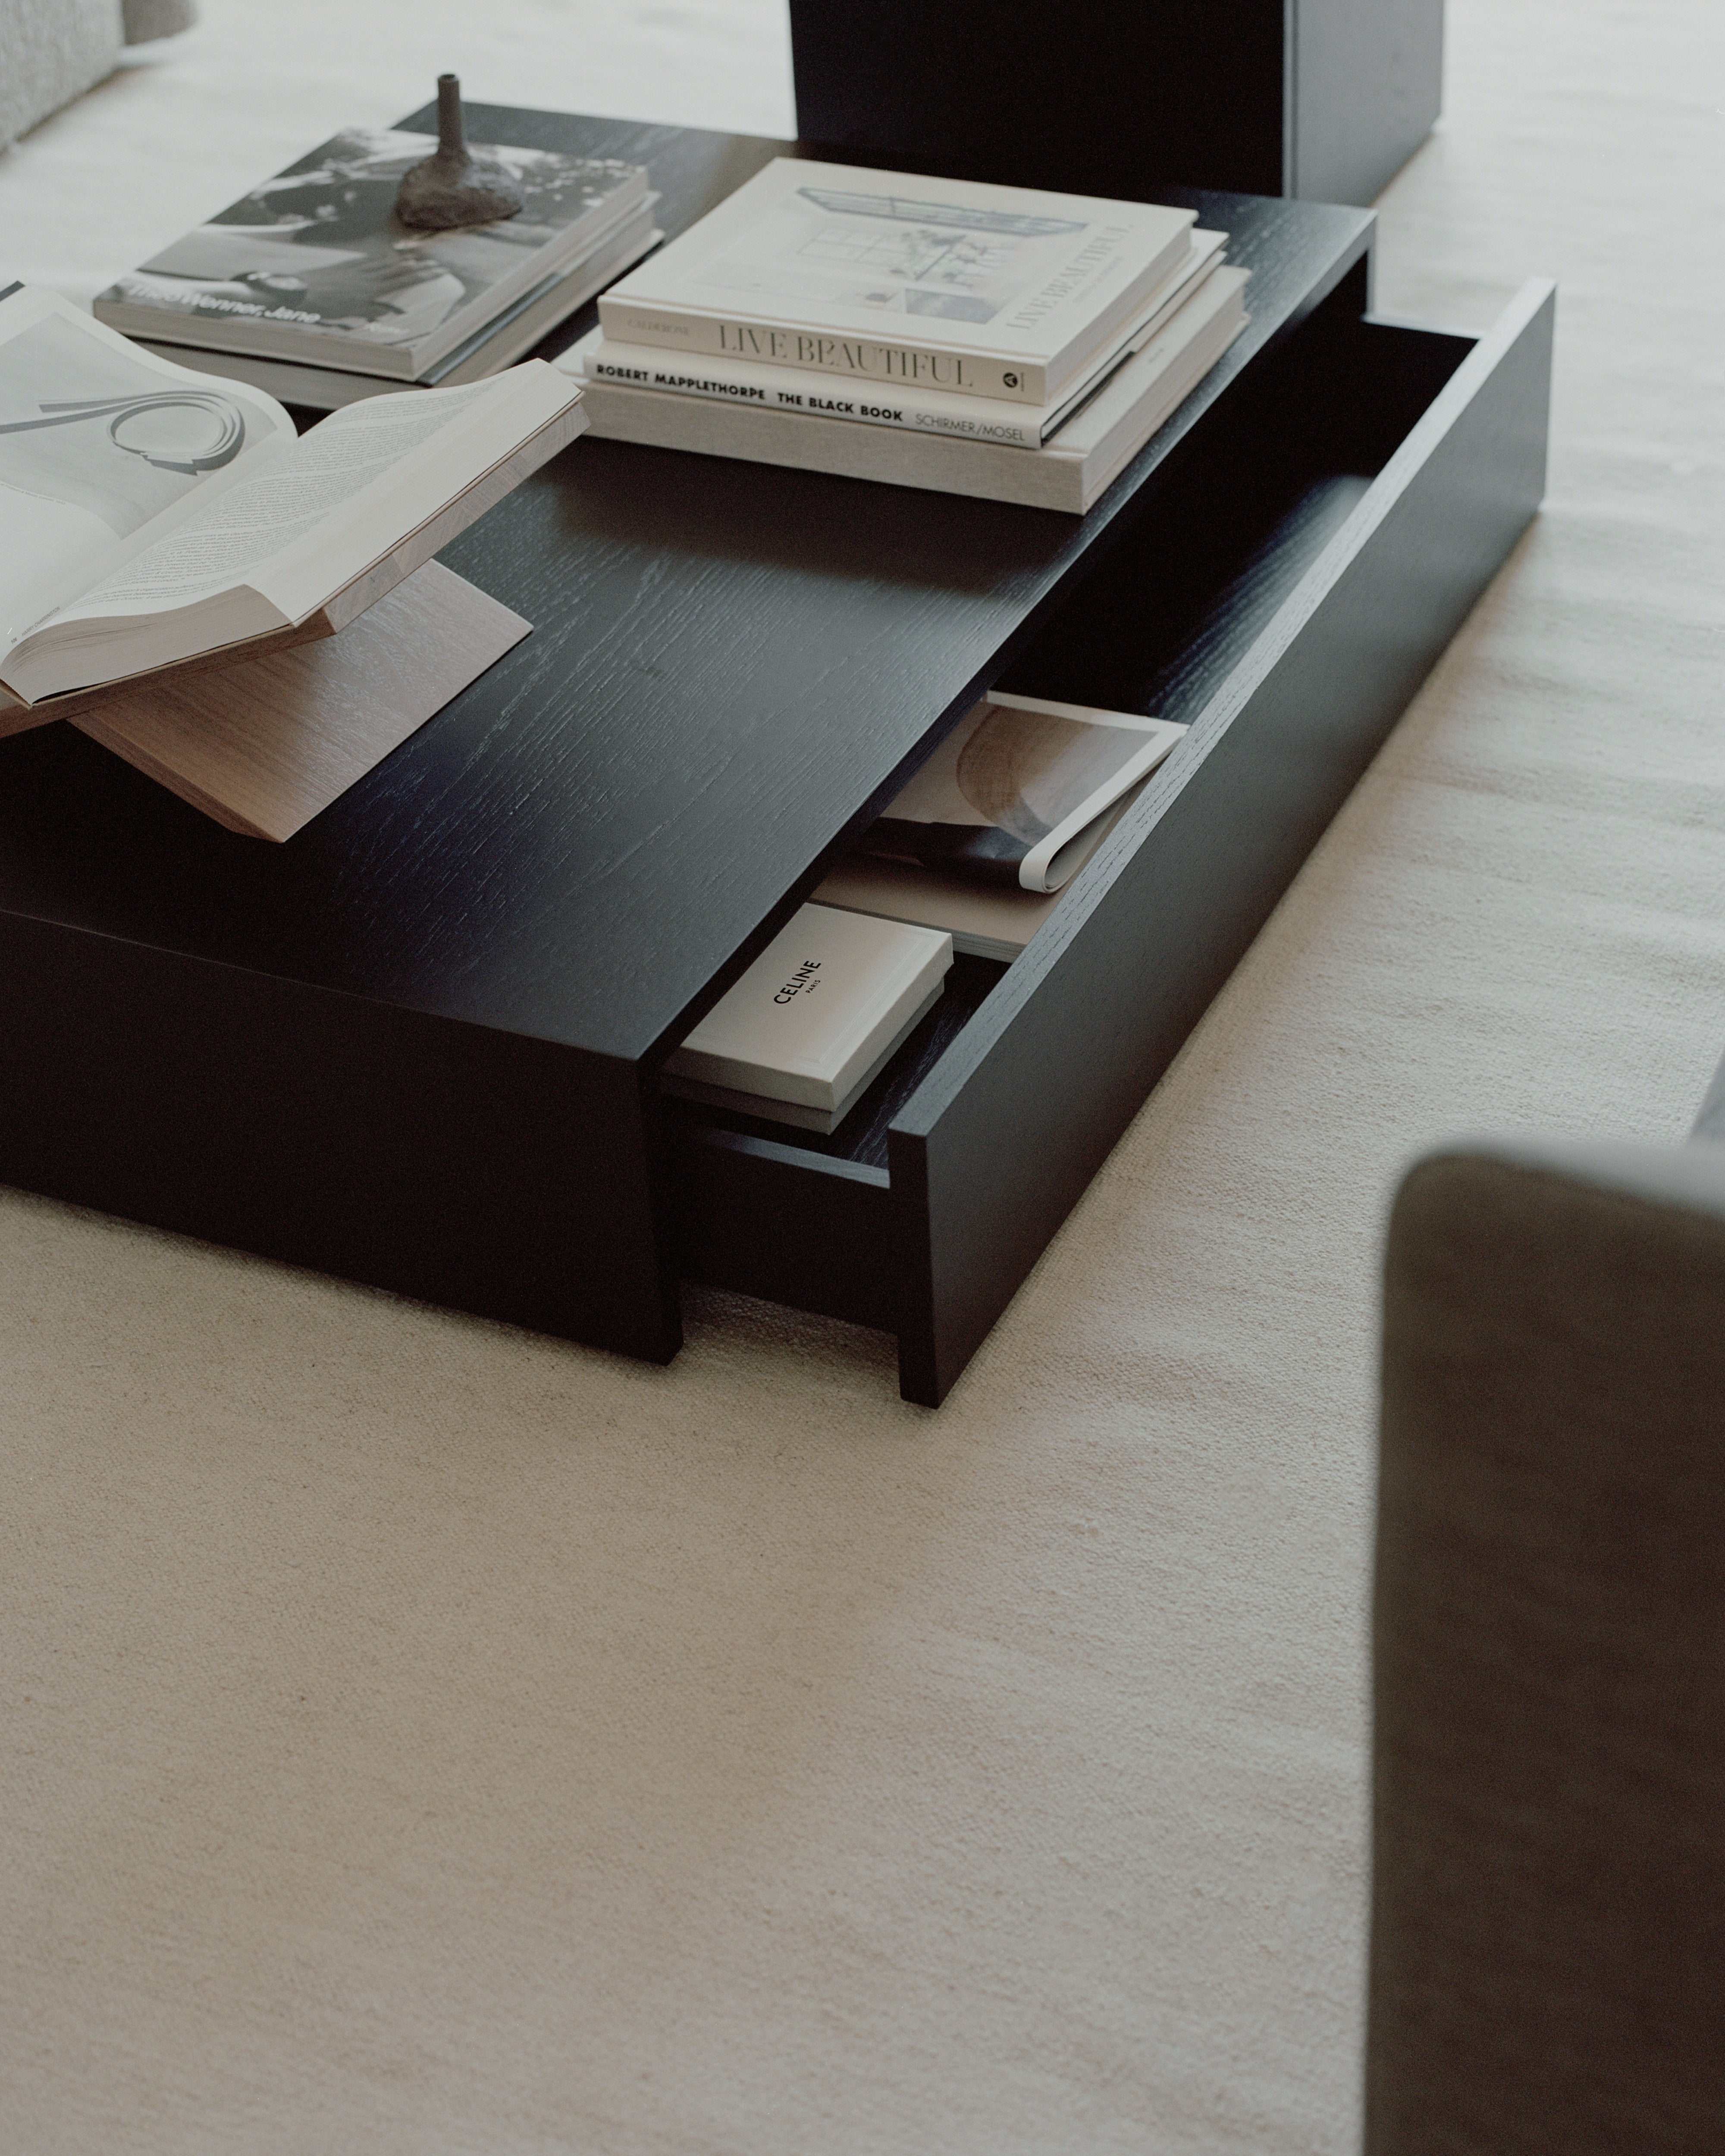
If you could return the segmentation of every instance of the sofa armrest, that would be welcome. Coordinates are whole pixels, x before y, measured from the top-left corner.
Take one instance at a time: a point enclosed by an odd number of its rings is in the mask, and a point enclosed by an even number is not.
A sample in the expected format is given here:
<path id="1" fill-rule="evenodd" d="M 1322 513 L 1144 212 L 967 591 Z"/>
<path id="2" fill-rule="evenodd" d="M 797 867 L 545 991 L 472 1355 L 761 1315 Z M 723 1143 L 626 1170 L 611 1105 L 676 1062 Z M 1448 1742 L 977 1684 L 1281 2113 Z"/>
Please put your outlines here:
<path id="1" fill-rule="evenodd" d="M 1369 2156 L 1693 2152 L 1716 2146 L 1725 2111 L 1725 1149 L 1489 1145 L 1443 1151 L 1414 1167 L 1397 1197 L 1388 1240 L 1384 1326 L 1382 1455 L 1374 1612 L 1374 1838 L 1365 2143 Z"/>
<path id="2" fill-rule="evenodd" d="M 113 71 L 121 44 L 121 0 L 0 0 L 0 150 Z"/>

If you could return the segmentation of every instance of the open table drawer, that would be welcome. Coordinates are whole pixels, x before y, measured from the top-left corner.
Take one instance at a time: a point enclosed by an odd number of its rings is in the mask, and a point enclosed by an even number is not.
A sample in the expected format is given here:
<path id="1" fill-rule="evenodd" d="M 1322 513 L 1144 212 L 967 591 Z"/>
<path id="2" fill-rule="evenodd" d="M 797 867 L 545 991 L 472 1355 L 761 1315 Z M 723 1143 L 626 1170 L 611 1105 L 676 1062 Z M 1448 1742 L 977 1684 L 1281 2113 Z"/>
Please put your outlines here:
<path id="1" fill-rule="evenodd" d="M 1372 218 L 1337 206 L 1196 192 L 1182 196 L 1250 272 L 1249 328 L 1085 517 L 588 439 L 509 495 L 448 550 L 449 565 L 533 624 L 533 633 L 283 847 L 228 833 L 64 725 L 0 742 L 0 1181 L 614 1351 L 665 1361 L 680 1345 L 679 1270 L 895 1330 L 911 1398 L 938 1400 L 1078 1194 L 1535 507 L 1542 488 L 1550 313 L 1535 293 L 1481 343 L 1365 322 Z M 658 1069 L 977 695 L 997 685 L 1194 721 L 1194 731 L 1010 972 L 965 961 L 932 1017 L 830 1142 L 700 1116 L 660 1097 Z M 680 230 L 786 145 L 588 117 L 470 107 L 475 136 L 649 164 L 667 230 Z"/>
<path id="2" fill-rule="evenodd" d="M 1202 1013 L 1538 506 L 1544 480 L 1553 291 L 1530 284 L 1487 336 L 1476 341 L 1361 317 L 1344 285 L 1079 590 L 997 685 L 1189 722 L 1191 731 L 1012 967 L 961 958 L 941 1004 L 829 1139 L 665 1100 L 672 1208 L 683 1274 L 896 1332 L 904 1396 L 932 1405 L 941 1400 Z"/>

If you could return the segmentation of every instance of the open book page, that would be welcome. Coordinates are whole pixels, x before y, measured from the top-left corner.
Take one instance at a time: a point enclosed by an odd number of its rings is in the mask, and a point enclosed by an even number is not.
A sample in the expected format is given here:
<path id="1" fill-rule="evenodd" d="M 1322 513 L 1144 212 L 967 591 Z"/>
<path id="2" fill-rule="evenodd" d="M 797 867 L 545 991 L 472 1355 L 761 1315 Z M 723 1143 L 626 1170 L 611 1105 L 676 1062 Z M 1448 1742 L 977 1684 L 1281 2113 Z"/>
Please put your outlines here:
<path id="1" fill-rule="evenodd" d="M 347 456 L 372 475 L 345 501 L 340 513 L 284 544 L 251 579 L 290 620 L 300 622 L 556 421 L 571 417 L 579 429 L 579 388 L 544 361 L 529 360 L 477 384 L 370 399 L 331 415 L 306 439 L 331 432 Z"/>
<path id="2" fill-rule="evenodd" d="M 244 480 L 295 439 L 292 422 L 275 398 L 246 384 L 212 379 L 146 353 L 54 295 L 17 285 L 0 300 L 0 653 L 4 653 L 47 615 L 209 499 Z"/>
<path id="3" fill-rule="evenodd" d="M 371 399 L 334 413 L 252 476 L 124 562 L 44 624 L 8 661 L 9 678 L 34 697 L 116 675 L 90 670 L 90 651 L 130 624 L 199 608 L 231 593 L 234 609 L 216 641 L 230 641 L 306 619 L 576 401 L 573 386 L 543 362 L 534 362 L 479 384 Z M 152 643 L 147 663 L 167 663 Z"/>
<path id="4" fill-rule="evenodd" d="M 1186 730 L 1173 722 L 998 693 L 967 714 L 859 843 L 864 851 L 950 871 L 976 880 L 1045 894 L 1060 889 L 1088 857 L 1098 819 L 1164 758 Z"/>
<path id="5" fill-rule="evenodd" d="M 244 580 L 266 593 L 290 620 L 302 619 L 514 446 L 521 438 L 518 408 L 545 403 L 547 419 L 569 401 L 568 385 L 541 362 L 531 363 L 557 387 L 550 398 L 522 398 L 511 372 L 476 385 L 372 398 L 333 413 L 259 474 L 136 557 L 60 613 L 55 625 L 187 604 Z"/>

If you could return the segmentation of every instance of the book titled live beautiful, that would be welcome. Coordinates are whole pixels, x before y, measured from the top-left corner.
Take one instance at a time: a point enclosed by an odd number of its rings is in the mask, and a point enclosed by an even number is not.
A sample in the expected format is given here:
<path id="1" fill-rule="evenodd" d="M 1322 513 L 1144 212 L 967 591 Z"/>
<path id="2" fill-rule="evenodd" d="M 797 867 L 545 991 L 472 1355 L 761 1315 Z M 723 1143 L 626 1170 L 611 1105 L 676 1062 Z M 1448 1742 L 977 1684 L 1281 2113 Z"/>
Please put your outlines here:
<path id="1" fill-rule="evenodd" d="M 1219 263 L 1225 234 L 1194 231 L 1186 258 L 1119 336 L 1101 349 L 1094 372 L 1081 377 L 1061 400 L 1046 407 L 921 387 L 861 389 L 825 373 L 744 358 L 707 357 L 687 362 L 660 346 L 619 345 L 598 327 L 561 354 L 554 363 L 586 382 L 701 398 L 745 408 L 851 419 L 859 423 L 1030 449 L 1040 449 L 1125 361 L 1147 346 Z"/>
<path id="2" fill-rule="evenodd" d="M 578 371 L 588 350 L 586 341 L 560 358 L 586 386 L 585 404 L 594 434 L 710 455 L 764 462 L 905 486 L 921 487 L 1076 514 L 1087 511 L 1200 382 L 1247 323 L 1242 301 L 1247 272 L 1224 266 L 1213 271 L 1141 349 L 1130 353 L 1040 448 L 1024 443 L 876 424 L 811 409 L 724 401 L 598 377 Z"/>
<path id="3" fill-rule="evenodd" d="M 1192 210 L 778 158 L 600 299 L 600 317 L 608 340 L 707 355 L 745 357 L 890 387 L 930 388 L 1042 406 L 1055 404 L 1189 256 Z"/>

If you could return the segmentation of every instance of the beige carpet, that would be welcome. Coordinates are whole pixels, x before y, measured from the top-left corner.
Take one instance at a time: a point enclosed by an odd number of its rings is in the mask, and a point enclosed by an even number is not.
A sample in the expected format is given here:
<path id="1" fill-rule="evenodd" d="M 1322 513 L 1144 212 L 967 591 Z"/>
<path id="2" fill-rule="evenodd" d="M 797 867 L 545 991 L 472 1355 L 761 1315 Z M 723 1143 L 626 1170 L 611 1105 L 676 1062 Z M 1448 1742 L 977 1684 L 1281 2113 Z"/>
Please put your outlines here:
<path id="1" fill-rule="evenodd" d="M 0 1821 L 1 2147 L 22 2152 L 603 2152 L 603 2156 L 853 2156 L 853 2152 L 1347 2152 L 1356 2142 L 1363 1930 L 1363 1625 L 1378 1224 L 1399 1161 L 1458 1127 L 1676 1138 L 1725 1039 L 1725 758 L 1720 733 L 1722 12 L 1697 0 L 1452 0 L 1449 120 L 1385 203 L 1385 311 L 1477 327 L 1525 273 L 1563 280 L 1551 502 L 1280 911 L 942 1412 L 897 1403 L 888 1345 L 870 1335 L 705 1295 L 675 1368 L 644 1369 L 9 1194 L 0 1196 L 5 1734 Z M 783 79 L 782 33 L 770 11 L 636 6 L 641 73 L 610 52 L 604 104 L 728 123 Z M 0 230 L 55 230 L 49 182 L 187 106 L 169 54 L 0 160 Z M 514 0 L 487 19 L 502 61 L 475 94 L 528 96 L 534 41 L 581 9 Z M 349 115 L 254 0 L 258 79 L 278 51 L 299 144 L 310 107 Z M 59 267 L 74 290 L 163 239 L 131 204 L 110 263 L 87 224 Z M 208 90 L 244 23 L 221 0 L 187 66 Z M 211 109 L 212 165 L 246 157 L 239 122 Z M 387 118 L 414 93 L 379 78 L 358 118 Z M 540 101 L 582 101 L 572 63 Z M 727 77 L 701 39 L 726 23 Z"/>

